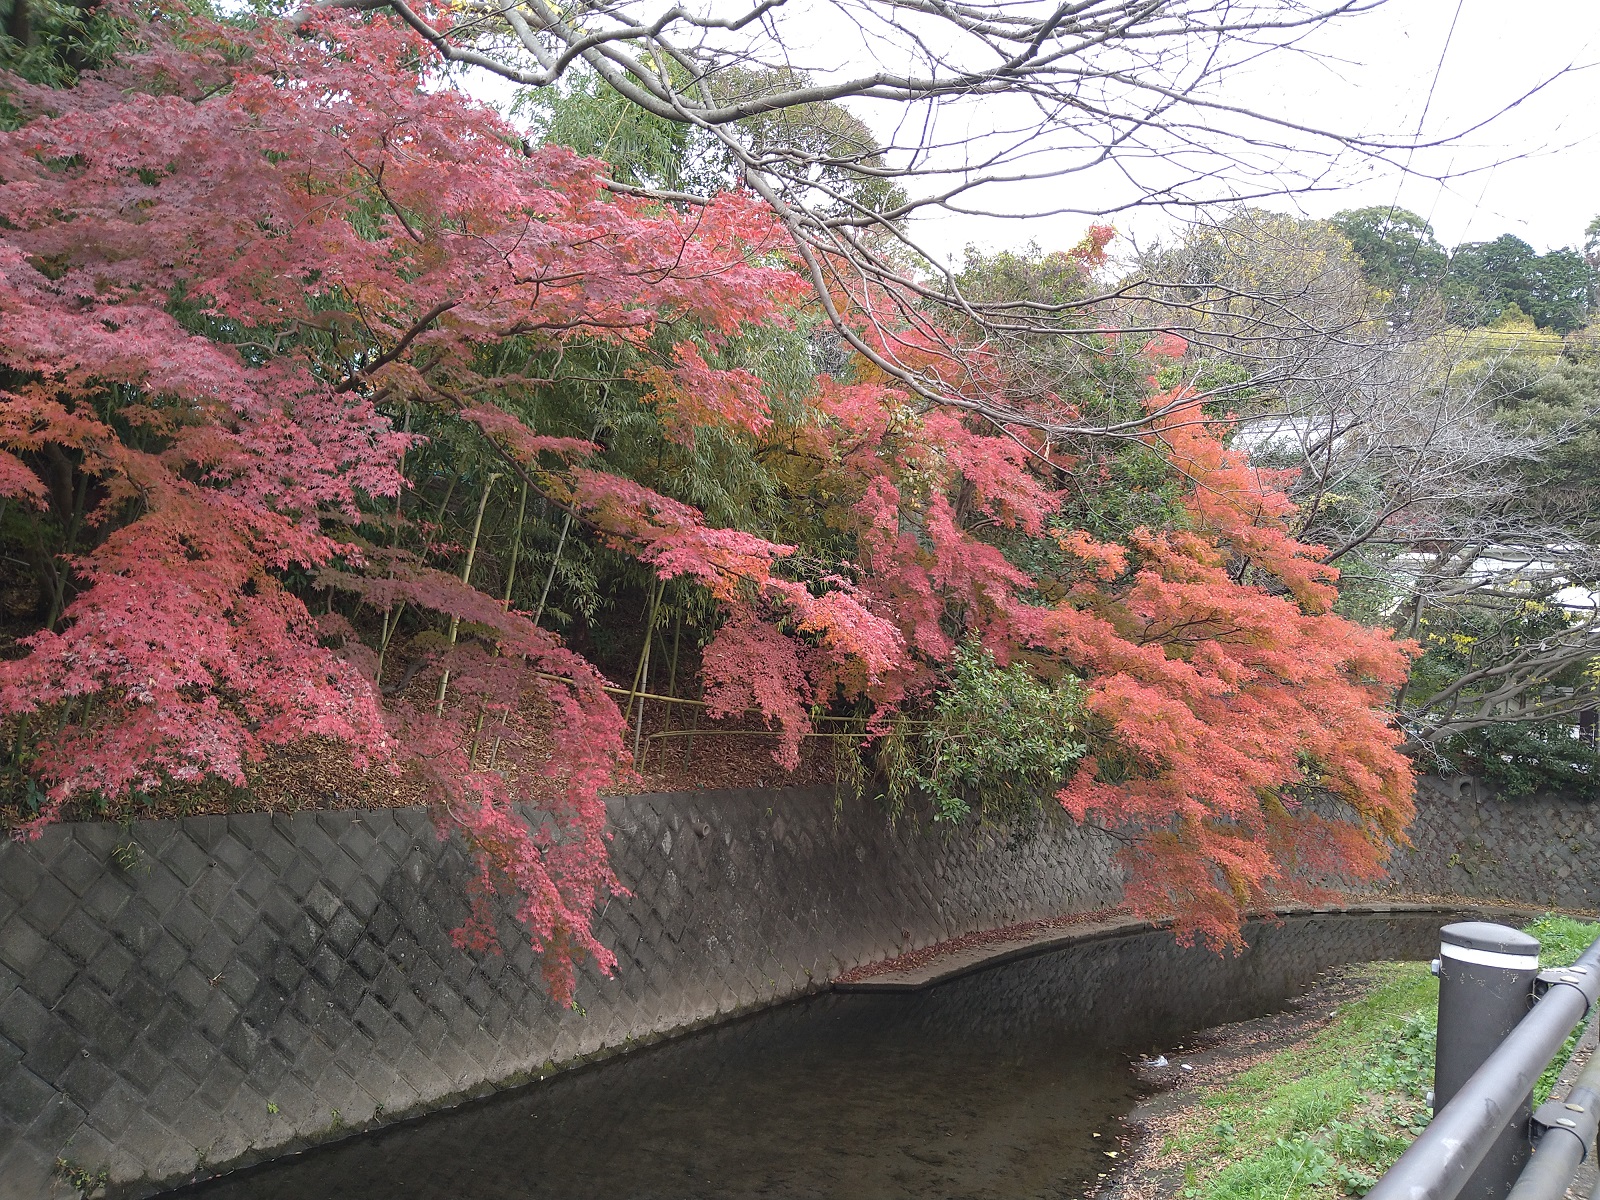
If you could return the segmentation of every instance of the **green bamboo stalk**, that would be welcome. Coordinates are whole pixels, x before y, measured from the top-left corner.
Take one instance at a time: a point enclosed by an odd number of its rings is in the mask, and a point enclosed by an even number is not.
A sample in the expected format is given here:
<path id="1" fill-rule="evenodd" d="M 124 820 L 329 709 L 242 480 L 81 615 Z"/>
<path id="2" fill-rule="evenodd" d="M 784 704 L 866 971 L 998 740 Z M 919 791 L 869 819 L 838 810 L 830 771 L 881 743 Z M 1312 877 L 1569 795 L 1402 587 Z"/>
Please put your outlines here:
<path id="1" fill-rule="evenodd" d="M 648 612 L 644 641 L 639 662 L 637 666 L 630 690 L 627 712 L 631 713 L 635 699 L 638 695 L 642 680 L 647 680 L 648 667 L 652 637 L 659 604 L 667 582 L 662 580 L 654 593 Z M 634 752 L 637 757 L 644 713 L 644 701 L 640 698 L 634 745 Z"/>
<path id="2" fill-rule="evenodd" d="M 640 745 L 645 714 L 646 700 L 643 694 L 639 698 L 633 751 L 636 764 L 642 770 L 643 764 L 639 761 Z M 653 639 L 647 634 L 647 640 L 644 654 L 642 687 L 643 691 L 648 691 L 648 687 L 650 663 L 650 643 Z"/>
<path id="3" fill-rule="evenodd" d="M 523 531 L 528 493 L 528 484 L 523 480 L 520 495 L 519 504 L 512 542 L 510 558 L 502 601 L 503 606 L 509 608 L 518 562 Z"/>
<path id="4" fill-rule="evenodd" d="M 519 504 L 512 542 L 510 558 L 502 600 L 502 606 L 509 611 L 518 562 L 521 540 L 523 535 L 528 489 L 527 482 L 523 481 L 520 493 Z M 469 761 L 475 764 L 478 737 L 484 724 L 484 708 L 481 704 L 474 733 Z M 502 735 L 496 733 L 487 765 L 492 768 L 497 756 Z M 506 728 L 509 712 L 502 714 L 501 729 Z M 499 650 L 498 644 L 493 655 L 498 658 Z"/>
<path id="5" fill-rule="evenodd" d="M 452 471 L 445 493 L 434 515 L 433 521 L 436 524 L 442 520 L 444 513 L 453 494 L 454 489 L 460 478 L 459 473 Z"/>
<path id="6" fill-rule="evenodd" d="M 682 615 L 681 611 L 674 615 L 674 637 L 669 659 L 669 678 L 667 686 L 667 695 L 676 699 L 676 681 L 682 625 Z M 674 704 L 666 704 L 664 716 L 664 731 L 672 731 Z"/>
<path id="7" fill-rule="evenodd" d="M 702 687 L 702 699 L 692 710 L 691 724 L 686 741 L 682 764 L 683 769 L 687 771 L 691 761 L 696 732 L 698 731 L 698 722 L 701 711 L 704 705 Z"/>
<path id="8" fill-rule="evenodd" d="M 395 525 L 390 538 L 391 547 L 398 541 L 403 515 L 403 501 L 405 493 L 404 475 L 407 455 L 409 447 L 402 450 L 399 460 L 398 469 L 402 482 L 397 492 L 395 504 Z M 412 421 L 412 408 L 409 399 L 406 403 L 403 433 L 410 435 Z"/>
<path id="9" fill-rule="evenodd" d="M 569 510 L 565 512 L 557 546 L 540 595 L 533 620 L 536 625 L 540 623 L 547 599 L 565 543 L 573 523 L 573 513 Z M 597 418 L 592 428 L 588 440 L 592 443 L 597 436 L 602 420 Z"/>
<path id="10" fill-rule="evenodd" d="M 388 645 L 397 628 L 405 607 L 405 601 L 393 610 L 391 625 L 391 607 L 385 607 L 376 674 L 380 697 L 382 693 L 382 679 Z M 402 449 L 397 466 L 402 481 L 396 493 L 394 523 L 388 539 L 391 550 L 398 543 L 403 523 L 403 502 L 405 494 L 405 467 L 408 447 Z M 412 421 L 412 408 L 409 399 L 406 403 L 403 433 L 410 434 Z M 393 563 L 392 558 L 388 573 L 393 577 Z"/>
<path id="11" fill-rule="evenodd" d="M 461 576 L 462 583 L 469 586 L 480 534 L 483 516 L 492 487 L 500 476 L 492 473 L 487 479 L 477 509 L 466 559 Z M 447 668 L 441 676 L 436 703 L 436 716 L 442 716 L 450 674 Z M 452 647 L 456 644 L 459 626 L 459 617 L 452 616 L 449 629 L 448 642 Z"/>
<path id="12" fill-rule="evenodd" d="M 381 633 L 380 650 L 377 667 L 377 679 L 381 689 L 382 678 L 387 650 L 394 634 L 397 630 L 406 605 L 405 600 L 393 609 L 393 619 L 391 624 L 390 617 L 390 609 L 385 608 L 384 621 Z"/>
<path id="13" fill-rule="evenodd" d="M 558 541 L 540 596 L 533 620 L 536 625 L 540 623 L 547 599 L 567 537 L 573 521 L 572 513 L 566 512 Z"/>
<path id="14" fill-rule="evenodd" d="M 675 615 L 675 629 L 673 645 L 670 658 L 670 663 L 668 689 L 668 695 L 674 697 L 681 639 L 682 625 L 682 616 L 681 612 Z"/>

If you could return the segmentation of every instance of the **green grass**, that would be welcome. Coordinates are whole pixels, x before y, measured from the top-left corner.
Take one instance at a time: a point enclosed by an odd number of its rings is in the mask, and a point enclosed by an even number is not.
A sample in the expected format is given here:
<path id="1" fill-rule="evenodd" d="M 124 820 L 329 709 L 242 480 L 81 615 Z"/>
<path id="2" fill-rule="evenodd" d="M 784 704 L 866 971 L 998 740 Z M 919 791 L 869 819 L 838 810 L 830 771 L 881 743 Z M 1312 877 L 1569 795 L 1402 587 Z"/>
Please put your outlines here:
<path id="1" fill-rule="evenodd" d="M 1541 965 L 1547 967 L 1568 966 L 1595 940 L 1600 931 L 1600 925 L 1557 914 L 1547 914 L 1525 928 L 1541 941 Z"/>
<path id="2" fill-rule="evenodd" d="M 1378 963 L 1356 969 L 1364 994 L 1340 1007 L 1335 1018 L 1308 1041 L 1281 1050 L 1229 1080 L 1196 1103 L 1163 1148 L 1184 1162 L 1184 1200 L 1327 1200 L 1364 1195 L 1430 1119 L 1424 1098 L 1432 1082 L 1438 984 L 1424 963 Z M 1600 926 L 1550 914 L 1527 927 L 1542 943 L 1541 959 L 1545 966 L 1568 965 L 1600 934 Z M 1558 1071 L 1553 1065 L 1536 1094 L 1536 1102 L 1546 1097 Z"/>

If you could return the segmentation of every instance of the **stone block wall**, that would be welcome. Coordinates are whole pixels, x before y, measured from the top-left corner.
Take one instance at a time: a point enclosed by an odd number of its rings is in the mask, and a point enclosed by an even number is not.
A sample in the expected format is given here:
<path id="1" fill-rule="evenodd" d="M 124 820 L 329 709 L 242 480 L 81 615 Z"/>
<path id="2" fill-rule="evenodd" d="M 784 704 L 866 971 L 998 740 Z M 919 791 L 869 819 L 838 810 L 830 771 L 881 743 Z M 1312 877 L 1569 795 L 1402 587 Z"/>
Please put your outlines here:
<path id="1" fill-rule="evenodd" d="M 614 866 L 632 895 L 611 900 L 597 926 L 621 962 L 613 978 L 583 969 L 573 1010 L 550 1003 L 535 960 L 508 919 L 502 931 L 506 956 L 473 957 L 453 948 L 448 933 L 463 921 L 469 862 L 455 842 L 440 842 L 421 810 L 315 812 L 59 826 L 34 843 L 0 843 L 0 1200 L 71 1194 L 50 1176 L 58 1157 L 91 1174 L 105 1170 L 112 1195 L 131 1196 L 475 1096 L 573 1062 L 819 989 L 845 970 L 982 928 L 1115 905 L 1122 888 L 1111 839 L 1054 814 L 1037 838 L 1015 845 L 1004 835 L 891 826 L 873 805 L 836 807 L 829 792 L 786 790 L 643 796 L 611 800 Z M 1395 862 L 1388 890 L 1586 908 L 1600 905 L 1599 818 L 1586 800 L 1551 797 L 1501 799 L 1465 780 L 1422 780 L 1413 848 Z"/>
<path id="2" fill-rule="evenodd" d="M 1413 845 L 1391 865 L 1389 889 L 1408 893 L 1512 900 L 1532 905 L 1585 910 L 1600 908 L 1600 797 L 1545 794 L 1506 798 L 1468 776 L 1442 778 L 1425 776 L 1418 779 L 1417 817 L 1409 832 Z"/>
<path id="3" fill-rule="evenodd" d="M 58 1156 L 87 1173 L 107 1172 L 111 1195 L 131 1196 L 493 1090 L 559 1065 L 817 989 L 848 968 L 978 929 L 1116 904 L 1121 888 L 1110 839 L 1056 816 L 1035 839 L 1017 846 L 1003 836 L 891 826 L 872 805 L 836 806 L 821 790 L 642 796 L 612 800 L 613 864 L 632 896 L 610 901 L 597 925 L 621 962 L 615 977 L 581 971 L 575 1009 L 559 1009 L 546 997 L 537 963 L 507 920 L 504 956 L 472 957 L 452 947 L 448 933 L 465 918 L 466 857 L 454 842 L 441 843 L 421 810 L 200 817 L 176 821 L 59 826 L 35 842 L 0 844 L 0 1200 L 72 1194 L 50 1174 Z"/>

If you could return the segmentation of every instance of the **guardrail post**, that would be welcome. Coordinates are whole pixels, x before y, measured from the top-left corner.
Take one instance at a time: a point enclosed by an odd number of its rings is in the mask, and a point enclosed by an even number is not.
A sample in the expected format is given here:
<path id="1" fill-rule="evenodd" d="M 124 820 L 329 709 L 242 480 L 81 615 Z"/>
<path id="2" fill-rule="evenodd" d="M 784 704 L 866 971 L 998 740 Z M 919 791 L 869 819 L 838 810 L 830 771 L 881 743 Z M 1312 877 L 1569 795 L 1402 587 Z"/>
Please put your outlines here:
<path id="1" fill-rule="evenodd" d="M 1464 922 L 1444 926 L 1440 935 L 1438 1030 L 1433 1108 L 1440 1111 L 1527 1014 L 1538 969 L 1539 940 L 1524 932 L 1488 922 Z M 1483 1161 L 1458 1195 L 1464 1200 L 1503 1200 L 1529 1157 L 1528 1123 L 1531 1097 L 1525 1096 Z"/>
<path id="2" fill-rule="evenodd" d="M 1600 998 L 1600 939 L 1596 939 L 1571 967 L 1542 972 L 1539 979 L 1548 986 L 1519 1023 L 1451 1098 L 1370 1192 L 1365 1200 L 1457 1200 L 1497 1145 L 1497 1139 L 1520 1107 L 1525 1114 L 1527 1101 L 1543 1070 L 1560 1051 L 1566 1038 L 1586 1018 Z M 1483 946 L 1446 944 L 1440 959 L 1452 967 L 1497 954 L 1521 958 L 1505 949 L 1483 951 Z M 1452 1048 L 1465 1031 L 1458 1023 L 1471 1017 L 1452 1003 L 1444 1024 L 1447 1063 L 1456 1056 Z M 1498 1194 L 1504 1196 L 1507 1185 L 1502 1179 Z"/>
<path id="3" fill-rule="evenodd" d="M 1538 1139 L 1530 1161 L 1509 1195 L 1508 1200 L 1562 1200 L 1594 1143 L 1596 1131 L 1600 1126 L 1600 1055 L 1589 1062 L 1563 1101 L 1549 1100 L 1533 1115 L 1533 1131 Z"/>

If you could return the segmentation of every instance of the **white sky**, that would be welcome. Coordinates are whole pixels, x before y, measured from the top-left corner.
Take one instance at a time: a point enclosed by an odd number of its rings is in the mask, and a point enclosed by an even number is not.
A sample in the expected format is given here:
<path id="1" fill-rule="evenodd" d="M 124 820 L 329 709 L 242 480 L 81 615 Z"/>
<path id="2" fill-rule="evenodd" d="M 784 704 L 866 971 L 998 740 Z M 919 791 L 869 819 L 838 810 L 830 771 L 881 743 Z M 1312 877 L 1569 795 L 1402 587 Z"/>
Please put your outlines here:
<path id="1" fill-rule="evenodd" d="M 1433 166 L 1460 171 L 1514 156 L 1527 156 L 1441 185 L 1427 179 L 1376 179 L 1346 194 L 1313 203 L 1315 216 L 1363 204 L 1387 204 L 1395 201 L 1431 219 L 1444 244 L 1488 239 L 1510 231 L 1541 250 L 1580 243 L 1584 226 L 1600 211 L 1600 40 L 1600 4 L 1593 0 L 1461 0 L 1453 36 L 1445 41 L 1458 6 L 1455 0 L 1393 0 L 1385 7 L 1348 23 L 1323 40 L 1328 51 L 1351 60 L 1337 74 L 1330 67 L 1311 90 L 1291 77 L 1273 80 L 1280 89 L 1326 94 L 1352 106 L 1367 127 L 1414 131 L 1427 103 L 1425 135 L 1453 132 L 1516 101 L 1527 90 L 1570 67 L 1572 71 L 1451 150 L 1431 152 Z M 1427 95 L 1436 70 L 1439 79 L 1430 104 Z"/>
<path id="2" fill-rule="evenodd" d="M 1411 137 L 1426 111 L 1423 139 L 1461 131 L 1516 101 L 1523 93 L 1570 67 L 1572 71 L 1453 147 L 1415 153 L 1411 164 L 1422 171 L 1455 176 L 1448 183 L 1361 167 L 1340 191 L 1301 198 L 1299 208 L 1308 216 L 1327 216 L 1341 209 L 1396 203 L 1428 217 L 1446 247 L 1512 232 L 1540 250 L 1581 243 L 1585 226 L 1600 210 L 1600 66 L 1600 0 L 1458 0 L 1440 0 L 1389 0 L 1384 6 L 1322 30 L 1304 46 L 1320 56 L 1276 55 L 1230 83 L 1230 94 L 1316 126 Z M 1035 239 L 1047 248 L 1073 241 L 1086 222 L 1078 218 L 1011 222 L 947 217 L 922 222 L 919 235 L 942 252 L 954 252 L 969 241 L 997 248 Z M 1159 234 L 1165 222 L 1153 213 L 1118 218 L 1118 227 L 1142 239 Z M 1262 204 L 1283 211 L 1295 207 L 1287 198 Z"/>
<path id="3" fill-rule="evenodd" d="M 1303 54 L 1275 53 L 1228 79 L 1220 97 L 1318 128 L 1410 139 L 1421 129 L 1423 141 L 1463 131 L 1515 103 L 1489 125 L 1447 147 L 1417 151 L 1409 160 L 1417 175 L 1352 162 L 1337 191 L 1259 201 L 1263 207 L 1321 217 L 1343 209 L 1397 203 L 1428 218 L 1445 247 L 1514 233 L 1540 250 L 1582 243 L 1584 227 L 1600 210 L 1600 0 L 1384 0 L 1378 8 L 1322 27 L 1302 44 Z M 934 255 L 956 257 L 969 242 L 995 249 L 1036 241 L 1047 250 L 1076 243 L 1094 213 L 1127 199 L 1128 182 L 1107 175 L 1012 184 L 989 205 L 1020 215 L 1069 206 L 1075 214 L 1007 220 L 946 214 L 916 218 L 912 235 Z M 861 44 L 839 36 L 838 13 L 862 0 L 800 0 L 780 10 L 798 64 L 820 76 L 858 73 L 864 64 Z M 1115 215 L 1118 230 L 1143 242 L 1161 235 L 1173 221 L 1156 211 Z M 938 130 L 942 139 L 1004 118 L 1003 101 L 988 99 Z M 872 107 L 849 104 L 887 139 L 900 106 Z M 511 92 L 502 82 L 475 75 L 468 90 L 502 105 Z M 712 10 L 732 0 L 701 0 L 693 7 Z M 1554 82 L 1519 104 L 1519 97 L 1558 74 Z M 1449 176 L 1443 184 L 1422 175 Z"/>

